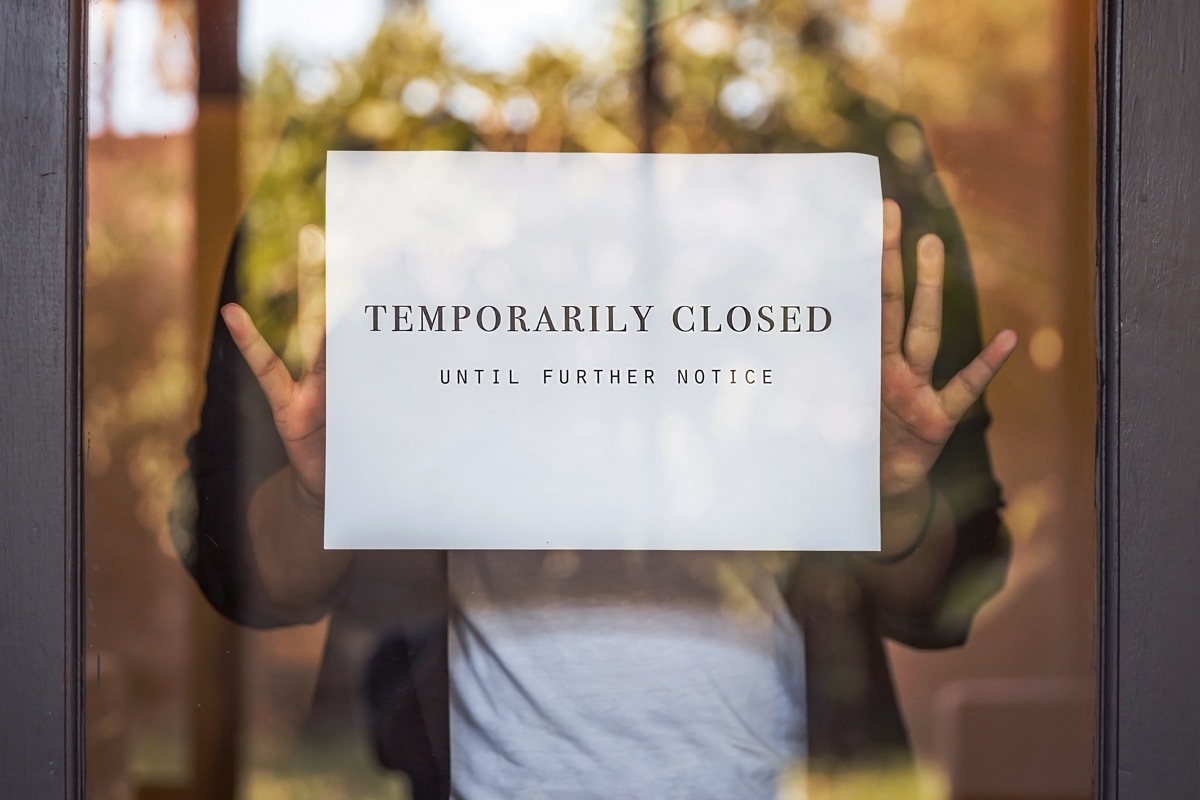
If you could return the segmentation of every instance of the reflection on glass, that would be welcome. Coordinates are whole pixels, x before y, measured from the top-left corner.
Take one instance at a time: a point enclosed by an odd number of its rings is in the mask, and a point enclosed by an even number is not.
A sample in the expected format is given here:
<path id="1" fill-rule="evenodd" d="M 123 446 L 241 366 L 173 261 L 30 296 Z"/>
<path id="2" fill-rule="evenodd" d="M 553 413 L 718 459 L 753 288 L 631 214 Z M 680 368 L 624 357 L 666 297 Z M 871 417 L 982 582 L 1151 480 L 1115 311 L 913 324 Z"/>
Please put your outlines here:
<path id="1" fill-rule="evenodd" d="M 89 785 L 95 797 L 126 797 L 154 789 L 235 785 L 244 797 L 401 797 L 439 779 L 413 764 L 440 742 L 436 713 L 421 719 L 419 742 L 398 721 L 429 712 L 394 676 L 437 673 L 444 636 L 440 556 L 358 560 L 353 600 L 338 604 L 332 620 L 255 613 L 236 576 L 200 575 L 206 599 L 181 565 L 180 552 L 196 546 L 166 522 L 187 503 L 185 442 L 197 427 L 224 255 L 238 227 L 239 296 L 286 359 L 298 362 L 296 264 L 320 258 L 324 205 L 323 166 L 328 149 L 465 149 L 624 152 L 734 152 L 863 151 L 880 155 L 886 185 L 905 207 L 907 252 L 925 224 L 971 261 L 980 312 L 948 310 L 946 326 L 1019 329 L 1022 346 L 989 396 L 991 462 L 1007 499 L 1003 517 L 1014 544 L 1005 587 L 974 619 L 968 645 L 929 653 L 889 644 L 888 653 L 918 771 L 814 773 L 786 784 L 815 796 L 890 797 L 911 786 L 930 797 L 1000 795 L 1017 791 L 1088 797 L 1091 747 L 1092 450 L 1090 18 L 1067 4 L 906 1 L 660 3 L 647 30 L 644 8 L 602 1 L 529 4 L 529 11 L 459 0 L 349 3 L 335 13 L 321 4 L 224 3 L 241 21 L 242 97 L 233 100 L 196 91 L 208 37 L 224 35 L 186 2 L 109 0 L 92 5 L 85 414 L 88 447 Z M 946 607 L 950 624 L 964 625 L 998 577 L 983 570 L 956 584 Z M 887 741 L 886 699 L 855 689 L 853 672 L 830 673 L 865 710 L 859 736 Z M 805 591 L 833 604 L 858 602 L 843 573 L 818 563 L 804 575 Z M 545 554 L 529 570 L 556 591 L 583 567 L 572 554 Z M 750 582 L 718 574 L 696 579 L 735 608 Z M 241 629 L 214 616 L 209 603 L 264 629 Z M 249 196 L 243 212 L 222 198 Z M 823 631 L 810 620 L 809 648 Z M 889 693 L 886 675 L 868 684 Z"/>

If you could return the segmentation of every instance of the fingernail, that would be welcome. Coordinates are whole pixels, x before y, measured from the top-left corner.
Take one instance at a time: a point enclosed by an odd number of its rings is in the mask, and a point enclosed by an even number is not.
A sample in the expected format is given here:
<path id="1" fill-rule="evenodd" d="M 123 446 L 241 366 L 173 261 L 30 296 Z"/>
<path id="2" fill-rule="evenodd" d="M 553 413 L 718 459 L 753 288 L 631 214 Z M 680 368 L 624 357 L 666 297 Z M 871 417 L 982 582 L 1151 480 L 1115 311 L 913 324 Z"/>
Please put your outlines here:
<path id="1" fill-rule="evenodd" d="M 228 304 L 220 308 L 220 312 L 225 324 L 232 334 L 237 335 L 240 331 L 240 317 L 237 313 L 238 309 L 236 305 L 232 304 Z"/>
<path id="2" fill-rule="evenodd" d="M 923 237 L 920 244 L 921 250 L 921 255 L 927 258 L 931 258 L 935 257 L 939 254 L 941 247 L 941 242 L 939 238 L 933 235 L 928 235 Z"/>
<path id="3" fill-rule="evenodd" d="M 893 201 L 887 200 L 884 204 L 884 230 L 885 234 L 891 234 L 899 224 L 899 206 Z"/>

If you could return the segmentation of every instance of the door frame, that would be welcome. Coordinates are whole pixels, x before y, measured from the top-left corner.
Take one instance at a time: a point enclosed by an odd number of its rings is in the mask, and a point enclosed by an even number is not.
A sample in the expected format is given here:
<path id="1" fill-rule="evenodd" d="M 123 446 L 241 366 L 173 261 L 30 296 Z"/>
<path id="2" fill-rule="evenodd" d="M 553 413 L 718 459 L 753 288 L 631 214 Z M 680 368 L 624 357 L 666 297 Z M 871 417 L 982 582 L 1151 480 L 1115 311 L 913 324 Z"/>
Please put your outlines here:
<path id="1" fill-rule="evenodd" d="M 1191 315 L 1200 309 L 1200 154 L 1200 4 L 1098 0 L 1097 95 L 1098 264 L 1097 303 L 1098 385 L 1097 474 L 1098 543 L 1096 796 L 1105 800 L 1200 796 L 1200 637 L 1187 626 L 1200 615 L 1200 476 L 1200 421 L 1191 399 L 1200 396 L 1200 359 L 1188 357 L 1197 337 Z M 12 0 L 0 4 L 0 235 L 0 534 L 0 797 L 76 798 L 84 794 L 84 608 L 81 476 L 87 449 L 81 426 L 82 260 L 85 216 L 86 4 L 83 0 Z"/>
<path id="2" fill-rule="evenodd" d="M 1194 411 L 1194 398 L 1200 397 L 1200 358 L 1188 357 L 1200 300 L 1200 155 L 1200 4 L 1110 1 L 1101 7 L 1099 151 L 1099 289 L 1097 319 L 1099 393 L 1097 487 L 1099 529 L 1097 631 L 1098 706 L 1096 794 L 1102 798 L 1200 797 L 1200 639 L 1195 627 L 1200 610 L 1200 417 Z"/>
<path id="3" fill-rule="evenodd" d="M 82 563 L 81 315 L 84 208 L 85 86 L 84 75 L 85 9 L 83 0 L 12 0 L 0 3 L 0 243 L 0 735 L 0 798 L 82 797 L 84 780 L 83 645 L 84 601 Z"/>

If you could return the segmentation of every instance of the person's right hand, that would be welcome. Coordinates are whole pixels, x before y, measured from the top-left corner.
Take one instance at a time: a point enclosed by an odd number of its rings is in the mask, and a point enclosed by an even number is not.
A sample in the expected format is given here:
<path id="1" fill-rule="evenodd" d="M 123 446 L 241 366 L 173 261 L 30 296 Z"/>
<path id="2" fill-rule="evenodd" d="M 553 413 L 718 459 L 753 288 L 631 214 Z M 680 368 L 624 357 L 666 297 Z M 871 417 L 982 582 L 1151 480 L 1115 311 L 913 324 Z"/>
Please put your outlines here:
<path id="1" fill-rule="evenodd" d="M 221 314 L 230 333 L 265 394 L 300 490 L 318 505 L 323 505 L 325 493 L 326 412 L 325 351 L 325 304 L 322 245 L 318 231 L 305 228 L 300 233 L 297 282 L 298 304 L 297 328 L 302 367 L 299 378 L 294 381 L 285 363 L 263 338 L 247 312 L 239 304 L 231 303 L 221 307 Z"/>

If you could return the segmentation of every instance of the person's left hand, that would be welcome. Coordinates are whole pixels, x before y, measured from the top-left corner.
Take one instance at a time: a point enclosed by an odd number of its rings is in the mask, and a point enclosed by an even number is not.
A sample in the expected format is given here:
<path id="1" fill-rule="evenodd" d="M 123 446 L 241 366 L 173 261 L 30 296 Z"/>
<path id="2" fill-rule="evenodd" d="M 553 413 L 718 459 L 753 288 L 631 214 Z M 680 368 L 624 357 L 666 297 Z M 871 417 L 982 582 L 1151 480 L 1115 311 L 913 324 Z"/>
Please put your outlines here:
<path id="1" fill-rule="evenodd" d="M 932 371 L 941 340 L 944 269 L 944 245 L 934 233 L 923 236 L 917 246 L 917 280 L 911 311 L 905 324 L 904 280 L 900 249 L 901 211 L 893 200 L 885 200 L 882 278 L 881 452 L 881 496 L 886 500 L 914 490 L 922 484 L 959 420 L 984 390 L 1016 348 L 1017 334 L 1008 328 L 995 335 L 982 351 L 938 392 L 931 383 Z"/>

